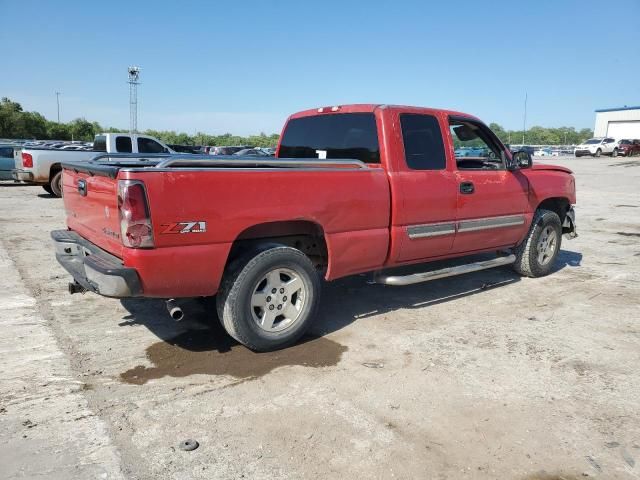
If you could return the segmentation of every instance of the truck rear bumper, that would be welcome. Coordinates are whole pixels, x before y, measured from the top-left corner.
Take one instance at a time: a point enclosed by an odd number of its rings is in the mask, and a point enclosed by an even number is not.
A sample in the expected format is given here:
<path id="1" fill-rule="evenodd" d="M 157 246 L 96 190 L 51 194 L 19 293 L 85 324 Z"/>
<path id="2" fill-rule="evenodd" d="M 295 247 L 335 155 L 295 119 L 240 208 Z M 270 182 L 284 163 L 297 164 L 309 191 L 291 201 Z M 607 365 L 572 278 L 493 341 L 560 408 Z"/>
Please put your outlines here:
<path id="1" fill-rule="evenodd" d="M 51 232 L 51 236 L 54 242 L 56 251 L 56 260 L 72 275 L 76 282 L 86 289 L 104 296 L 117 298 L 141 296 L 143 292 L 137 271 L 132 268 L 124 267 L 120 259 L 109 254 L 73 231 L 63 230 L 56 230 Z"/>
<path id="2" fill-rule="evenodd" d="M 32 172 L 21 170 L 15 169 L 13 170 L 12 171 L 12 176 L 14 180 L 25 182 L 29 182 L 30 183 L 34 181 L 34 175 Z"/>

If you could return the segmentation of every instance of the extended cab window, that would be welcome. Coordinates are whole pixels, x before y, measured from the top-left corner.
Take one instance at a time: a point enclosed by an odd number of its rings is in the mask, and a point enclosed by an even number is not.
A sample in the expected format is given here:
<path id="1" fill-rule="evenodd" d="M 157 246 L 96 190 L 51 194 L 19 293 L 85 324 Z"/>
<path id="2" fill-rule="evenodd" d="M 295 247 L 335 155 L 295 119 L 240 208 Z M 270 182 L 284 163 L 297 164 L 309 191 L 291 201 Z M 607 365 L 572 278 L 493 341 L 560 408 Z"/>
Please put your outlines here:
<path id="1" fill-rule="evenodd" d="M 450 119 L 450 129 L 454 144 L 454 148 L 456 163 L 458 169 L 479 169 L 486 170 L 505 169 L 505 154 L 498 140 L 488 127 L 479 122 L 456 117 Z"/>
<path id="2" fill-rule="evenodd" d="M 373 113 L 356 113 L 338 114 L 327 114 L 293 119 L 288 122 L 282 138 L 278 157 L 285 158 L 351 159 L 361 160 L 366 163 L 380 163 L 380 152 L 375 118 Z"/>
<path id="3" fill-rule="evenodd" d="M 119 136 L 117 137 L 116 138 L 116 151 L 120 153 L 131 153 L 132 151 L 132 146 L 131 137 Z"/>
<path id="4" fill-rule="evenodd" d="M 106 137 L 105 135 L 99 135 L 95 137 L 93 145 L 93 150 L 96 151 L 103 152 L 107 152 L 107 148 Z"/>
<path id="5" fill-rule="evenodd" d="M 400 118 L 406 161 L 408 167 L 415 170 L 437 170 L 444 169 L 446 165 L 443 140 L 438 121 L 434 116 L 421 114 L 401 114 Z"/>
<path id="6" fill-rule="evenodd" d="M 138 152 L 141 153 L 164 153 L 165 151 L 164 147 L 154 140 L 142 137 L 137 138 Z"/>

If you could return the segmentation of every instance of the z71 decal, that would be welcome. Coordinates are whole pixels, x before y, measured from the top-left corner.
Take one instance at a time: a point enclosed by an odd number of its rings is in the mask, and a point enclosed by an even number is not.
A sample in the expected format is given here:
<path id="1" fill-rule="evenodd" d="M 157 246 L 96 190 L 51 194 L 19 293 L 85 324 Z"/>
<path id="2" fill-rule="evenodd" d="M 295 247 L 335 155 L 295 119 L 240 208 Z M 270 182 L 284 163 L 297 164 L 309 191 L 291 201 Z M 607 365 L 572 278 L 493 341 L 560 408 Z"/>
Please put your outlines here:
<path id="1" fill-rule="evenodd" d="M 162 224 L 163 229 L 161 233 L 164 234 L 174 234 L 197 233 L 206 233 L 206 221 L 195 221 L 193 222 L 179 222 L 168 224 Z"/>

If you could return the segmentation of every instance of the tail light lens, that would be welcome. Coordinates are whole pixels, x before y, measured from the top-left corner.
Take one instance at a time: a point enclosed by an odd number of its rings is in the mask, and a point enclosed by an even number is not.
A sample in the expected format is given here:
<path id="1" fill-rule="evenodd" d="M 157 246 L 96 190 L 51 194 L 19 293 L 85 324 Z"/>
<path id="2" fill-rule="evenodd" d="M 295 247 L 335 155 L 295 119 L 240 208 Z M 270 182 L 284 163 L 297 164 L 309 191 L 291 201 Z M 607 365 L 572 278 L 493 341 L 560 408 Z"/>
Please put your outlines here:
<path id="1" fill-rule="evenodd" d="M 32 168 L 33 166 L 33 158 L 31 154 L 24 152 L 22 152 L 22 164 L 24 168 Z"/>
<path id="2" fill-rule="evenodd" d="M 150 248 L 154 247 L 153 231 L 144 184 L 140 181 L 120 180 L 118 183 L 118 207 L 119 213 L 122 243 L 127 247 L 134 248 Z"/>

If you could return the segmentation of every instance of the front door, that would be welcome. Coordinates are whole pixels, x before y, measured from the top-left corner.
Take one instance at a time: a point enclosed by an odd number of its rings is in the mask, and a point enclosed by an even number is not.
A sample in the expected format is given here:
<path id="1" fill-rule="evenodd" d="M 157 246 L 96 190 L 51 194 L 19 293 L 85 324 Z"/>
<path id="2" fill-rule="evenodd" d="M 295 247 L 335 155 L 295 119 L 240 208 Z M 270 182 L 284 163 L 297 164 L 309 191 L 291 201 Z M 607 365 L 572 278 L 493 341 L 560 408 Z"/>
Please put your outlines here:
<path id="1" fill-rule="evenodd" d="M 402 136 L 404 155 L 392 177 L 392 184 L 394 203 L 392 234 L 392 257 L 398 262 L 409 262 L 448 254 L 452 249 L 455 233 L 455 220 L 457 201 L 457 186 L 454 172 L 447 168 L 442 129 L 438 118 L 434 115 L 419 113 L 401 113 L 398 118 Z"/>
<path id="2" fill-rule="evenodd" d="M 528 205 L 528 180 L 519 170 L 511 171 L 506 169 L 506 152 L 493 133 L 483 123 L 463 117 L 450 117 L 449 122 L 449 132 L 454 145 L 456 164 L 455 172 L 457 187 L 457 232 L 452 250 L 457 253 L 470 252 L 496 247 L 503 247 L 515 245 L 524 236 L 527 225 L 526 216 Z"/>

